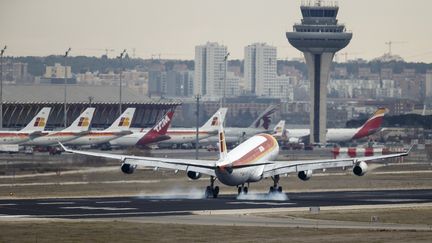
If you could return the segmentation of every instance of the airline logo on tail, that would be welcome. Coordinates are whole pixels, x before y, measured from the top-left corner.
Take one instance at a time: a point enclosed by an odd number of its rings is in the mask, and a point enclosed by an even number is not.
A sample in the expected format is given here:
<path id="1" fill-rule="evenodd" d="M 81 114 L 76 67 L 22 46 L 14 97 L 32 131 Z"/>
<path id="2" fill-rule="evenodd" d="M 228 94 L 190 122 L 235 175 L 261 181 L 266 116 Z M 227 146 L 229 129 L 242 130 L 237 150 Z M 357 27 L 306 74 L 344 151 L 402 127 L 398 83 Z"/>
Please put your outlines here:
<path id="1" fill-rule="evenodd" d="M 219 125 L 219 121 L 218 117 L 213 117 L 211 124 L 211 126 L 218 126 Z"/>
<path id="2" fill-rule="evenodd" d="M 90 119 L 87 117 L 81 117 L 78 123 L 78 127 L 85 127 L 89 126 L 90 123 Z"/>
<path id="3" fill-rule="evenodd" d="M 220 149 L 220 153 L 224 153 L 226 150 L 226 146 L 225 142 L 224 133 L 222 132 L 219 133 Z"/>
<path id="4" fill-rule="evenodd" d="M 170 123 L 171 120 L 168 113 L 163 119 L 159 121 L 159 123 L 154 127 L 155 131 L 159 133 L 168 123 Z"/>
<path id="5" fill-rule="evenodd" d="M 270 117 L 277 109 L 277 107 L 275 106 L 270 106 L 265 110 L 263 114 L 260 115 L 257 119 L 254 124 L 255 128 L 263 127 L 264 129 L 268 130 L 269 126 L 271 123 L 271 117 Z M 261 122 L 262 119 L 262 124 Z"/>
<path id="6" fill-rule="evenodd" d="M 41 117 L 37 117 L 34 123 L 34 127 L 44 127 L 46 124 L 45 118 Z"/>
<path id="7" fill-rule="evenodd" d="M 125 127 L 129 127 L 130 125 L 130 119 L 127 117 L 122 117 L 120 120 L 120 121 L 118 126 L 123 127 L 123 126 Z"/>
<path id="8" fill-rule="evenodd" d="M 368 119 L 366 123 L 361 127 L 359 129 L 352 139 L 356 139 L 361 138 L 368 136 L 377 132 L 381 129 L 381 127 L 384 115 L 388 112 L 388 109 L 384 108 L 379 108 L 370 119 Z"/>

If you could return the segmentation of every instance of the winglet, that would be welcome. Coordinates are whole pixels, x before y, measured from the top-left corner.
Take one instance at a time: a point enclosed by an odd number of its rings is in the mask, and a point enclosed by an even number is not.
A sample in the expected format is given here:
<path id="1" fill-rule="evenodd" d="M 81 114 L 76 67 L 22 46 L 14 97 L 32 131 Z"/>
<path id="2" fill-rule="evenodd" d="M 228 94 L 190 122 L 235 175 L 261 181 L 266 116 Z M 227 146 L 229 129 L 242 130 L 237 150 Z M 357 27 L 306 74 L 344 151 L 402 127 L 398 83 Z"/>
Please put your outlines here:
<path id="1" fill-rule="evenodd" d="M 69 149 L 68 149 L 60 142 L 58 142 L 58 143 L 65 152 L 70 152 Z"/>

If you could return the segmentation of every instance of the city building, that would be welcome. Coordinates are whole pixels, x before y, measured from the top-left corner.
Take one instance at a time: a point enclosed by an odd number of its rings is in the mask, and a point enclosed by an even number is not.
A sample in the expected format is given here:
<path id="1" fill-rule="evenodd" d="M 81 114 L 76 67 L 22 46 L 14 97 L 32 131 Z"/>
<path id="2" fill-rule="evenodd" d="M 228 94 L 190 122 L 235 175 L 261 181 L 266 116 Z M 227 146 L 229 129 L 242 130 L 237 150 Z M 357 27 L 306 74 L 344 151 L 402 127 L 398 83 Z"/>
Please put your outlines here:
<path id="1" fill-rule="evenodd" d="M 310 141 L 313 143 L 325 143 L 326 135 L 327 106 L 326 102 L 327 98 L 327 82 L 329 78 L 331 63 L 336 52 L 348 45 L 352 37 L 352 33 L 347 33 L 344 25 L 338 23 L 337 16 L 339 8 L 337 5 L 316 0 L 315 4 L 304 4 L 300 7 L 303 18 L 300 23 L 294 24 L 292 32 L 287 32 L 286 36 L 290 44 L 299 50 L 303 52 L 308 68 L 309 79 L 311 84 L 310 88 L 311 92 L 310 135 Z"/>
<path id="2" fill-rule="evenodd" d="M 238 84 L 226 82 L 226 76 L 227 64 L 226 60 L 227 52 L 227 47 L 214 42 L 208 42 L 204 45 L 195 46 L 195 67 L 194 90 L 194 95 L 198 94 L 210 99 L 217 99 L 227 95 L 224 90 L 230 90 L 234 86 L 238 86 Z"/>

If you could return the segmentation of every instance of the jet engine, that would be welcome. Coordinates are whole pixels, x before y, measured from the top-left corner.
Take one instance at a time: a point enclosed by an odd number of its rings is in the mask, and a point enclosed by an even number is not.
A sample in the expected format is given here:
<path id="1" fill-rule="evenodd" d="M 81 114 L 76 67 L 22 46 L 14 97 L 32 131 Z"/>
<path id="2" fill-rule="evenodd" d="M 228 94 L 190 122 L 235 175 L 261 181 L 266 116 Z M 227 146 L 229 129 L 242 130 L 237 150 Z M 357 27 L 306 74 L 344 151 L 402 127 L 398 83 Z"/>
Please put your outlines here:
<path id="1" fill-rule="evenodd" d="M 201 176 L 201 174 L 199 172 L 189 171 L 188 170 L 187 175 L 190 179 L 195 180 L 199 179 Z"/>
<path id="2" fill-rule="evenodd" d="M 359 162 L 353 167 L 353 173 L 358 176 L 362 176 L 366 173 L 368 169 L 368 165 L 363 161 Z"/>
<path id="3" fill-rule="evenodd" d="M 310 179 L 312 175 L 313 171 L 312 173 L 312 170 L 307 170 L 305 171 L 300 171 L 298 174 L 298 178 L 304 181 L 306 181 Z"/>
<path id="4" fill-rule="evenodd" d="M 132 165 L 127 163 L 123 163 L 121 166 L 121 171 L 126 174 L 132 174 L 135 170 L 136 166 L 137 167 L 136 165 Z"/>

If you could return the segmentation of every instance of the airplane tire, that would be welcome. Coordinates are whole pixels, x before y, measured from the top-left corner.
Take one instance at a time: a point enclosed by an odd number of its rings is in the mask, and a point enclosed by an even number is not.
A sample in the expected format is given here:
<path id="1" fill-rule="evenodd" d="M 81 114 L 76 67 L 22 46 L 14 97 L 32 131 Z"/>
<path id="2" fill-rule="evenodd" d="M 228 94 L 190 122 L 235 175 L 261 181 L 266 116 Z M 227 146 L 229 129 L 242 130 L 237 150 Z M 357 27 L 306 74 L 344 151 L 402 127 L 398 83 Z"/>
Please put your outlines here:
<path id="1" fill-rule="evenodd" d="M 279 193 L 282 193 L 282 187 L 280 185 L 277 190 Z"/>
<path id="2" fill-rule="evenodd" d="M 242 191 L 242 188 L 240 187 L 238 187 L 238 195 L 240 195 Z"/>
<path id="3" fill-rule="evenodd" d="M 244 187 L 243 189 L 243 193 L 246 194 L 248 193 L 248 187 Z"/>
<path id="4" fill-rule="evenodd" d="M 216 186 L 213 191 L 213 198 L 217 198 L 217 197 L 219 193 L 219 188 L 220 187 Z"/>

